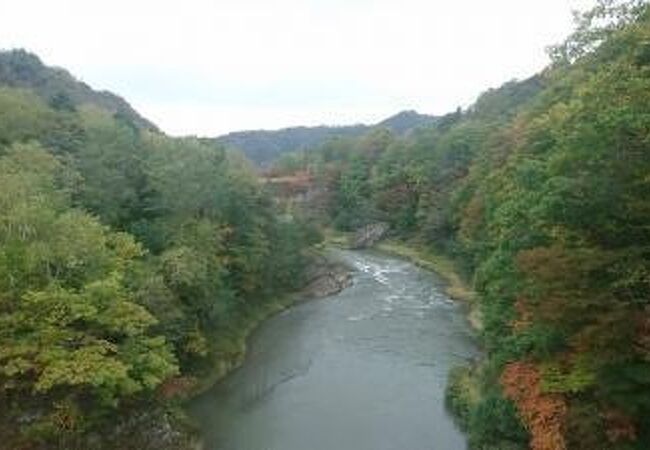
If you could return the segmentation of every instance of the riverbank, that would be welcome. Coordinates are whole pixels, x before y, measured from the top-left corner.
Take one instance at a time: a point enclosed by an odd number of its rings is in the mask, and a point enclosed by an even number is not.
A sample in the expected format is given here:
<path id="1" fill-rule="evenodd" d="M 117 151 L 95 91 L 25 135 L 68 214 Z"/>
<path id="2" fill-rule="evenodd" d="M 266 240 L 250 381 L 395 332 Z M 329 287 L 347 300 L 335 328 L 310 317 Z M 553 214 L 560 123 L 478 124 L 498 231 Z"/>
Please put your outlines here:
<path id="1" fill-rule="evenodd" d="M 468 309 L 467 318 L 470 325 L 477 333 L 484 329 L 478 301 L 478 295 L 461 276 L 454 262 L 445 256 L 407 242 L 392 240 L 387 240 L 380 243 L 375 247 L 380 251 L 406 259 L 416 265 L 439 275 L 446 282 L 445 291 L 450 297 L 466 304 Z M 482 364 L 477 361 L 471 364 L 458 366 L 450 371 L 445 392 L 445 405 L 463 431 L 470 435 L 470 414 L 481 401 L 483 395 L 480 388 Z"/>
<path id="2" fill-rule="evenodd" d="M 249 341 L 249 355 L 241 367 L 211 391 L 192 402 L 188 411 L 201 425 L 207 448 L 226 448 L 234 450 L 273 448 L 288 450 L 328 450 L 337 449 L 374 450 L 382 448 L 430 448 L 431 442 L 450 450 L 465 449 L 465 438 L 445 411 L 443 401 L 446 375 L 451 368 L 478 357 L 480 353 L 461 308 L 451 306 L 439 280 L 401 259 L 380 252 L 342 250 L 334 253 L 356 269 L 353 286 L 331 299 L 305 302 L 271 318 L 260 327 Z"/>
<path id="3" fill-rule="evenodd" d="M 311 252 L 309 256 L 310 262 L 306 270 L 304 289 L 243 309 L 218 331 L 220 332 L 212 336 L 212 352 L 215 356 L 213 366 L 199 375 L 184 378 L 178 383 L 179 387 L 173 394 L 170 410 L 174 418 L 175 428 L 183 430 L 188 435 L 187 442 L 193 442 L 186 450 L 200 450 L 205 447 L 199 434 L 185 413 L 184 409 L 186 403 L 210 389 L 242 365 L 246 357 L 248 340 L 261 324 L 272 317 L 301 302 L 334 295 L 349 286 L 352 282 L 351 269 L 328 254 L 326 246 Z"/>
<path id="4" fill-rule="evenodd" d="M 329 253 L 327 248 L 309 250 L 302 289 L 273 299 L 263 299 L 258 302 L 250 302 L 239 308 L 210 335 L 206 336 L 211 350 L 205 356 L 206 362 L 203 367 L 196 367 L 192 372 L 169 380 L 158 388 L 155 395 L 142 404 L 125 406 L 115 415 L 115 419 L 101 429 L 83 436 L 73 438 L 65 447 L 71 450 L 92 449 L 105 450 L 118 448 L 122 450 L 205 450 L 204 440 L 198 426 L 187 413 L 187 403 L 205 392 L 241 366 L 246 359 L 248 339 L 262 323 L 279 313 L 301 302 L 336 294 L 351 284 L 351 269 Z"/>
<path id="5" fill-rule="evenodd" d="M 377 250 L 403 258 L 411 262 L 417 266 L 436 273 L 442 278 L 445 283 L 444 291 L 453 299 L 460 301 L 466 304 L 468 308 L 468 312 L 467 317 L 470 324 L 475 331 L 481 331 L 483 328 L 483 324 L 476 293 L 462 277 L 459 273 L 454 262 L 445 256 L 427 249 L 419 248 L 414 245 L 407 242 L 392 240 L 385 240 L 374 246 Z"/>
<path id="6" fill-rule="evenodd" d="M 417 266 L 436 273 L 442 278 L 445 283 L 444 291 L 453 299 L 460 301 L 467 305 L 468 309 L 467 317 L 470 324 L 475 331 L 483 330 L 483 324 L 477 295 L 470 285 L 461 275 L 455 264 L 450 258 L 415 243 L 391 239 L 382 241 L 374 246 L 376 250 L 405 259 Z M 348 248 L 352 234 L 339 232 L 329 229 L 325 233 L 325 246 L 331 246 L 343 248 Z"/>
<path id="7" fill-rule="evenodd" d="M 269 301 L 244 309 L 221 329 L 218 335 L 212 336 L 213 352 L 216 356 L 216 364 L 208 373 L 194 380 L 194 385 L 182 394 L 183 400 L 188 400 L 206 391 L 224 378 L 231 372 L 241 366 L 246 356 L 248 339 L 260 325 L 271 317 L 301 302 L 337 294 L 351 284 L 351 269 L 339 261 L 332 258 L 327 252 L 327 247 L 310 253 L 310 264 L 305 270 L 305 280 L 303 289 Z"/>

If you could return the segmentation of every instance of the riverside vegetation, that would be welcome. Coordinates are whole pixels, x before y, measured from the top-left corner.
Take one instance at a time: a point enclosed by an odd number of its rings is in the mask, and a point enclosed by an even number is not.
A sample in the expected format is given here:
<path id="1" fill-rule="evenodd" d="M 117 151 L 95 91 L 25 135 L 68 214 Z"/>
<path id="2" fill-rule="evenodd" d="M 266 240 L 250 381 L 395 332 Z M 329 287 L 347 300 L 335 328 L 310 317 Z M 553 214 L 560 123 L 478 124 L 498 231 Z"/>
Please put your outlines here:
<path id="1" fill-rule="evenodd" d="M 274 177 L 297 173 L 313 179 L 312 196 L 319 201 L 304 204 L 307 213 L 339 230 L 350 231 L 373 222 L 390 222 L 393 237 L 419 249 L 418 255 L 434 252 L 454 261 L 459 271 L 473 286 L 482 324 L 480 335 L 487 357 L 475 366 L 452 372 L 446 401 L 468 433 L 472 450 L 647 449 L 650 444 L 650 17 L 646 2 L 600 1 L 596 8 L 579 16 L 577 30 L 565 42 L 551 49 L 552 64 L 539 74 L 525 81 L 513 81 L 483 94 L 471 108 L 438 118 L 433 126 L 412 130 L 406 138 L 376 129 L 361 138 L 340 138 L 308 151 L 283 155 L 272 172 Z"/>
<path id="2" fill-rule="evenodd" d="M 305 258 L 303 249 L 319 236 L 298 220 L 282 221 L 245 160 L 234 153 L 190 139 L 171 139 L 137 119 L 121 99 L 105 105 L 106 94 L 95 93 L 60 70 L 47 68 L 35 56 L 22 51 L 0 53 L 0 241 L 0 439 L 2 448 L 143 448 L 134 435 L 151 448 L 189 446 L 171 399 L 193 389 L 198 379 L 229 363 L 241 353 L 242 330 L 275 305 L 286 292 L 300 287 Z"/>
<path id="3" fill-rule="evenodd" d="M 470 447 L 481 450 L 645 450 L 650 442 L 650 17 L 646 2 L 601 0 L 596 8 L 580 16 L 575 33 L 551 51 L 554 62 L 537 76 L 485 92 L 472 107 L 434 119 L 434 123 L 399 135 L 378 127 L 363 136 L 335 138 L 313 149 L 281 155 L 273 175 L 309 181 L 306 194 L 283 207 L 283 213 L 242 157 L 209 141 L 168 138 L 118 98 L 91 90 L 60 70 L 47 68 L 34 56 L 19 50 L 0 54 L 0 374 L 0 442 L 11 448 L 141 448 L 137 435 L 153 448 L 185 448 L 193 444 L 180 424 L 174 398 L 193 390 L 199 380 L 240 354 L 242 329 L 301 283 L 306 248 L 321 238 L 310 222 L 350 232 L 375 221 L 389 223 L 394 238 L 451 260 L 476 292 L 486 358 L 475 366 L 455 369 L 450 378 L 447 403 L 469 435 Z M 147 420 L 155 424 L 147 435 Z"/>

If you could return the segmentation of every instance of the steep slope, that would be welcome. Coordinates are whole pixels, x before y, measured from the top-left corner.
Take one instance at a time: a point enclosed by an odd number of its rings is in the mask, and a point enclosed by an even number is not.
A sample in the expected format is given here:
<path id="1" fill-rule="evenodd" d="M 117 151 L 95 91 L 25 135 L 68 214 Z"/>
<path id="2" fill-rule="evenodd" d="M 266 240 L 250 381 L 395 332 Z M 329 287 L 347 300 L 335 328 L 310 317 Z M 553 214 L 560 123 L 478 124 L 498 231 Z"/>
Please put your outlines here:
<path id="1" fill-rule="evenodd" d="M 3 54 L 0 94 L 0 406 L 0 449 L 194 449 L 192 434 L 179 418 L 178 402 L 169 399 L 193 391 L 201 378 L 223 374 L 241 355 L 243 338 L 256 322 L 290 300 L 285 293 L 301 286 L 307 241 L 318 237 L 304 223 L 280 218 L 264 187 L 238 156 L 191 138 L 172 138 L 146 128 L 148 124 L 115 95 L 97 93 L 73 79 L 66 71 L 44 67 L 36 57 L 20 51 Z M 99 107 L 76 107 L 89 102 Z"/>
<path id="2" fill-rule="evenodd" d="M 69 109 L 82 104 L 92 104 L 131 122 L 140 128 L 151 130 L 157 130 L 156 126 L 137 112 L 122 98 L 108 91 L 97 91 L 77 79 L 64 69 L 46 66 L 39 57 L 24 50 L 0 51 L 0 85 L 31 90 L 47 103 L 57 109 Z"/>
<path id="3" fill-rule="evenodd" d="M 294 163 L 321 185 L 312 188 L 329 193 L 324 221 L 346 232 L 377 221 L 389 222 L 393 236 L 404 238 L 405 244 L 450 256 L 473 283 L 482 320 L 481 337 L 487 356 L 484 362 L 453 372 L 447 401 L 468 431 L 472 450 L 647 450 L 650 438 L 650 118 L 650 9 L 642 2 L 601 2 L 599 7 L 583 15 L 577 32 L 555 49 L 553 63 L 537 76 L 485 92 L 469 110 L 442 117 L 437 124 L 401 138 L 349 140 L 298 156 Z"/>

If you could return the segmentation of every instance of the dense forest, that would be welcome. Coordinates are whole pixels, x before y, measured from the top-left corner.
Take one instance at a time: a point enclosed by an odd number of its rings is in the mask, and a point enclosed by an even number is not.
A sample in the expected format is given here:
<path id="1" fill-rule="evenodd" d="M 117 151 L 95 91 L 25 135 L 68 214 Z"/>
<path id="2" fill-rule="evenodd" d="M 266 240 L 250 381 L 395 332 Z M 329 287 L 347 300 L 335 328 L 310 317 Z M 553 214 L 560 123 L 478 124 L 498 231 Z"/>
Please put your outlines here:
<path id="1" fill-rule="evenodd" d="M 195 139 L 172 139 L 160 133 L 119 98 L 92 91 L 62 70 L 47 68 L 34 55 L 21 51 L 0 53 L 0 321 L 0 448 L 128 448 L 122 442 L 110 440 L 118 421 L 123 432 L 134 432 L 149 441 L 143 423 L 132 423 L 141 411 L 167 416 L 173 394 L 191 388 L 194 381 L 230 359 L 229 337 L 247 322 L 245 318 L 300 284 L 305 256 L 302 250 L 312 235 L 299 221 L 280 220 L 246 160 L 217 146 L 204 145 Z"/>
<path id="2" fill-rule="evenodd" d="M 350 231 L 377 221 L 390 223 L 393 235 L 419 248 L 430 248 L 453 258 L 477 292 L 482 321 L 481 340 L 488 356 L 481 363 L 453 372 L 446 400 L 469 435 L 471 448 L 484 450 L 647 449 L 650 444 L 650 16 L 646 3 L 601 1 L 596 8 L 579 16 L 576 32 L 550 52 L 554 62 L 540 74 L 523 81 L 513 81 L 483 94 L 472 107 L 440 118 L 435 125 L 401 137 L 380 128 L 360 138 L 338 138 L 312 151 L 285 155 L 274 167 L 274 176 L 300 175 L 313 181 L 319 209 L 306 205 L 307 212 L 341 231 Z"/>
<path id="3" fill-rule="evenodd" d="M 193 443 L 178 402 L 242 354 L 237 341 L 250 323 L 276 307 L 279 299 L 302 286 L 311 246 L 322 239 L 318 227 L 350 232 L 369 224 L 387 223 L 395 240 L 451 258 L 477 294 L 473 307 L 480 311 L 480 339 L 486 358 L 451 372 L 446 401 L 475 450 L 648 450 L 650 441 L 650 9 L 645 1 L 600 0 L 595 8 L 578 16 L 576 32 L 549 51 L 553 62 L 539 74 L 484 92 L 471 107 L 434 118 L 409 111 L 381 124 L 336 137 L 317 129 L 317 140 L 253 149 L 259 162 L 275 161 L 270 177 L 299 183 L 309 194 L 282 208 L 246 157 L 213 139 L 169 138 L 116 95 L 92 90 L 63 70 L 47 67 L 34 55 L 21 50 L 0 52 L 0 439 L 1 449 L 191 448 Z"/>

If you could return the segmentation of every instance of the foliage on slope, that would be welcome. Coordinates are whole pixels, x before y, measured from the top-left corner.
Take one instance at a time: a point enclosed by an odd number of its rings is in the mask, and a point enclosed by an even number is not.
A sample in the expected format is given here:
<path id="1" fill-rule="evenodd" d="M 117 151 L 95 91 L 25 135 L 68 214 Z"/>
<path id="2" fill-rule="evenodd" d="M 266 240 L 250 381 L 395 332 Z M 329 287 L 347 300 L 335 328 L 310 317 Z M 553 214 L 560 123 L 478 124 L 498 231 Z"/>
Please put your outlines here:
<path id="1" fill-rule="evenodd" d="M 650 351 L 649 341 L 650 283 L 650 17 L 645 2 L 601 1 L 595 9 L 582 15 L 575 34 L 553 49 L 554 64 L 530 80 L 510 83 L 482 95 L 469 110 L 446 115 L 434 126 L 405 138 L 374 132 L 360 139 L 337 140 L 324 145 L 319 152 L 286 157 L 276 169 L 306 168 L 329 189 L 331 200 L 322 218 L 345 231 L 376 220 L 391 222 L 395 235 L 435 247 L 455 258 L 479 291 L 484 323 L 482 338 L 489 357 L 475 375 L 481 398 L 459 395 L 471 404 L 455 406 L 464 413 L 473 448 L 598 449 L 643 449 L 650 440 Z M 520 421 L 531 436 L 522 437 Z"/>
<path id="2" fill-rule="evenodd" d="M 64 69 L 46 66 L 36 55 L 22 50 L 12 50 L 8 51 L 0 51 L 0 85 L 4 85 L 17 88 L 30 89 L 46 102 L 56 109 L 70 109 L 87 104 L 93 105 L 128 120 L 140 128 L 151 130 L 157 130 L 155 125 L 140 115 L 122 98 L 108 91 L 96 91 L 84 83 L 76 79 Z"/>
<path id="3" fill-rule="evenodd" d="M 222 333 L 230 333 L 243 314 L 259 309 L 279 295 L 299 285 L 304 264 L 303 249 L 308 242 L 305 224 L 277 219 L 272 202 L 242 157 L 191 139 L 173 139 L 141 127 L 126 117 L 94 105 L 82 104 L 66 107 L 47 101 L 31 89 L 0 86 L 0 350 L 0 437 L 9 448 L 96 448 L 109 442 L 112 422 L 147 404 L 153 409 L 163 401 L 160 394 L 171 386 L 182 386 L 230 356 L 214 344 Z M 83 437 L 107 429 L 107 434 L 91 445 Z"/>

